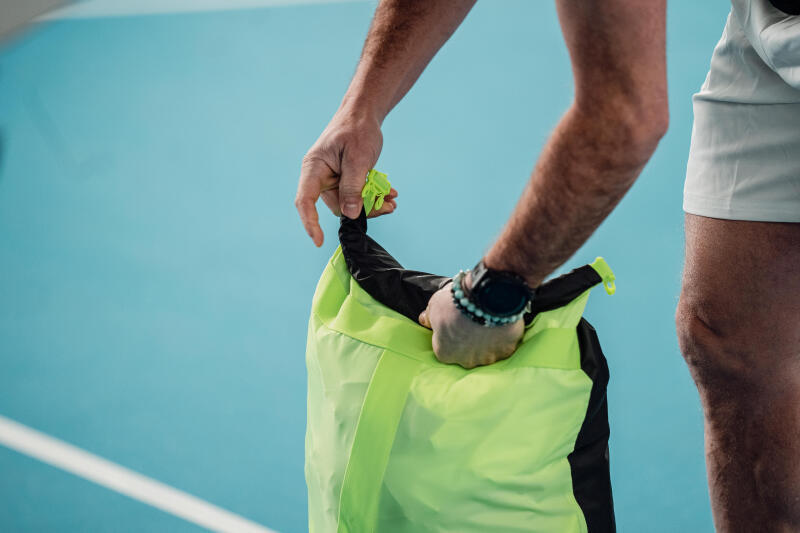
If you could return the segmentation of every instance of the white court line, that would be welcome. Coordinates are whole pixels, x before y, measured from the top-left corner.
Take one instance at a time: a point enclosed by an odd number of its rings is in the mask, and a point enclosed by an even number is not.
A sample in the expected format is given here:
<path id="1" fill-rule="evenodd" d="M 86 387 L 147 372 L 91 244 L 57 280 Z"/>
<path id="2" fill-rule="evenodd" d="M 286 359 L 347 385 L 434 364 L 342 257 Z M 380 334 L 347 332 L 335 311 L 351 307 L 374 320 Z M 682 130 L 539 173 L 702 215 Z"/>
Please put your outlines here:
<path id="1" fill-rule="evenodd" d="M 277 533 L 260 525 L 186 493 L 35 430 L 0 415 L 0 444 L 24 454 L 179 517 L 183 519 L 213 531 L 237 533 Z"/>
<path id="2" fill-rule="evenodd" d="M 347 1 L 367 1 L 365 0 L 84 0 L 53 11 L 40 17 L 39 20 L 61 19 L 68 18 L 85 18 L 126 16 L 188 12 L 246 9 L 311 4 L 341 3 Z"/>

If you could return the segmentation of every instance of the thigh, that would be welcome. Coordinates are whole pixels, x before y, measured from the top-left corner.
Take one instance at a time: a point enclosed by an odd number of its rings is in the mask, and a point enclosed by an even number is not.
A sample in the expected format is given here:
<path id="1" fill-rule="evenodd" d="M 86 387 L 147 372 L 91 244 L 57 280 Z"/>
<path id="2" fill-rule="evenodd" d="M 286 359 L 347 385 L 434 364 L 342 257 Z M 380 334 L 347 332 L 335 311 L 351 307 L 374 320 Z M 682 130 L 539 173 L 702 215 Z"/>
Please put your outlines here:
<path id="1" fill-rule="evenodd" d="M 800 367 L 800 224 L 726 220 L 686 214 L 686 255 L 680 306 L 681 312 L 702 325 L 706 340 L 723 348 L 724 357 L 738 360 L 749 368 L 763 366 L 774 370 L 776 364 Z"/>

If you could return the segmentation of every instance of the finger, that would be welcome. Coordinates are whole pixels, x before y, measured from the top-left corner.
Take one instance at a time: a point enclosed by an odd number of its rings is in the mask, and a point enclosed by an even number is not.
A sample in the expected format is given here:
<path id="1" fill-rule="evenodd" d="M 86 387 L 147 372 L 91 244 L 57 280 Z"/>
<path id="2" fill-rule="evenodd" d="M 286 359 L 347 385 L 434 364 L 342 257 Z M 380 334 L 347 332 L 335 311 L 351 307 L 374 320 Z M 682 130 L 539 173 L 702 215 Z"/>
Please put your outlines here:
<path id="1" fill-rule="evenodd" d="M 306 231 L 317 247 L 322 245 L 324 238 L 315 204 L 320 195 L 321 183 L 330 172 L 329 167 L 320 160 L 312 158 L 306 158 L 303 162 L 295 203 L 302 222 Z"/>
<path id="2" fill-rule="evenodd" d="M 394 212 L 397 207 L 396 201 L 392 200 L 385 200 L 385 201 L 381 208 L 377 210 L 372 211 L 368 216 L 368 218 L 373 218 Z"/>
<path id="3" fill-rule="evenodd" d="M 397 204 L 396 199 L 398 195 L 398 191 L 392 187 L 389 192 L 384 198 L 384 203 L 381 209 L 376 210 L 372 212 L 368 215 L 368 218 L 372 218 L 391 213 L 397 208 Z"/>
<path id="4" fill-rule="evenodd" d="M 429 329 L 431 329 L 431 325 L 428 312 L 428 311 L 427 307 L 419 316 L 419 323 L 423 326 Z"/>
<path id="5" fill-rule="evenodd" d="M 346 150 L 343 155 L 342 168 L 342 173 L 339 185 L 339 192 L 340 208 L 342 213 L 349 218 L 354 219 L 360 215 L 363 203 L 361 194 L 364 186 L 367 174 L 372 163 L 366 158 L 360 155 L 350 154 Z"/>
<path id="6" fill-rule="evenodd" d="M 299 198 L 295 200 L 295 204 L 300 214 L 302 222 L 307 233 L 317 247 L 322 246 L 324 239 L 324 235 L 318 221 L 318 214 L 315 207 L 314 201 L 307 198 Z"/>
<path id="7" fill-rule="evenodd" d="M 341 216 L 338 189 L 330 189 L 322 192 L 321 197 L 324 202 L 334 215 Z"/>
<path id="8" fill-rule="evenodd" d="M 509 350 L 507 350 L 502 353 L 496 355 L 493 360 L 492 363 L 508 359 L 509 358 L 514 354 L 515 350 L 516 347 L 513 347 Z"/>

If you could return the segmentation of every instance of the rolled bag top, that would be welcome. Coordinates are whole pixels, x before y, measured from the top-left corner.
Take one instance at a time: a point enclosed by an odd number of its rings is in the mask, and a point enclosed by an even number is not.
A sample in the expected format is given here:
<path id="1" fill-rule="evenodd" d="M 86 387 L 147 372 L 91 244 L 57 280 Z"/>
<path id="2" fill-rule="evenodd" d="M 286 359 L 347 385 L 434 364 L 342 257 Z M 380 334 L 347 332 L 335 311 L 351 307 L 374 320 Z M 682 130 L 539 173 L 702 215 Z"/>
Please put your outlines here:
<path id="1" fill-rule="evenodd" d="M 342 216 L 339 231 L 340 246 L 335 252 L 319 283 L 312 305 L 312 311 L 329 328 L 367 343 L 394 351 L 426 363 L 440 364 L 432 351 L 430 330 L 418 324 L 417 319 L 434 293 L 450 282 L 452 278 L 406 269 L 367 233 L 367 219 L 364 211 L 356 220 Z M 526 356 L 528 341 L 546 328 L 575 329 L 580 322 L 591 288 L 602 283 L 609 295 L 615 292 L 615 276 L 603 258 L 598 257 L 595 261 L 544 283 L 537 289 L 531 312 L 525 315 L 526 331 L 519 349 L 511 358 L 495 363 L 490 367 L 497 369 L 512 366 L 542 366 L 552 368 L 581 369 L 580 361 L 566 360 L 563 354 L 539 351 L 533 359 Z"/>

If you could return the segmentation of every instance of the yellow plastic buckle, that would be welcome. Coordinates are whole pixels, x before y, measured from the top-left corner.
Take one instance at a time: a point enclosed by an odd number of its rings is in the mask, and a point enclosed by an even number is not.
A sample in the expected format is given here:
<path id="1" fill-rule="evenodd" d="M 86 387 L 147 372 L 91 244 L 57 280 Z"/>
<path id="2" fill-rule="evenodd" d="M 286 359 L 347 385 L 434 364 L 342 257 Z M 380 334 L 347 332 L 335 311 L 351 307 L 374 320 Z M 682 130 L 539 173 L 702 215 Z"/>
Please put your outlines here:
<path id="1" fill-rule="evenodd" d="M 607 294 L 612 295 L 614 294 L 616 290 L 614 273 L 606 262 L 602 257 L 597 257 L 590 265 L 600 276 Z"/>
<path id="2" fill-rule="evenodd" d="M 387 178 L 387 175 L 372 168 L 367 174 L 366 178 L 366 182 L 362 191 L 362 197 L 366 214 L 369 215 L 372 210 L 379 210 L 382 206 L 384 202 L 384 196 L 388 194 L 391 189 L 391 185 Z"/>

